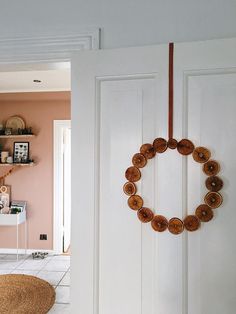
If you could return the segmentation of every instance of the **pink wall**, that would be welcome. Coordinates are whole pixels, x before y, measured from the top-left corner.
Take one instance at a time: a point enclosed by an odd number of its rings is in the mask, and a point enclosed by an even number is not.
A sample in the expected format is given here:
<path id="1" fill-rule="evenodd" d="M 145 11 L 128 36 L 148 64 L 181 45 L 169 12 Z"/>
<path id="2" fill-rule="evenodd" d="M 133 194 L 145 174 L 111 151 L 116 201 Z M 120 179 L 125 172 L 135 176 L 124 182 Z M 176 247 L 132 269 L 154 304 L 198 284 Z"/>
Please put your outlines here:
<path id="1" fill-rule="evenodd" d="M 27 126 L 31 126 L 36 137 L 32 139 L 22 139 L 30 142 L 30 157 L 36 161 L 36 165 L 32 167 L 24 167 L 18 169 L 6 178 L 5 184 L 11 185 L 12 195 L 12 200 L 26 200 L 28 205 L 28 210 L 27 214 L 28 220 L 28 249 L 53 249 L 53 120 L 65 120 L 70 119 L 70 92 L 48 92 L 46 93 L 26 93 L 0 94 L 0 122 L 5 122 L 10 116 L 17 115 L 21 116 L 25 121 Z M 4 227 L 0 226 L 0 248 L 14 248 L 16 245 L 16 227 Z M 12 149 L 14 141 L 18 139 L 8 140 L 0 140 L 1 143 L 5 142 L 4 149 Z M 20 243 L 23 248 L 24 238 L 23 225 L 20 225 Z M 48 241 L 39 240 L 39 233 L 43 233 L 48 235 Z M 7 171 L 8 167 L 0 169 L 0 175 Z"/>

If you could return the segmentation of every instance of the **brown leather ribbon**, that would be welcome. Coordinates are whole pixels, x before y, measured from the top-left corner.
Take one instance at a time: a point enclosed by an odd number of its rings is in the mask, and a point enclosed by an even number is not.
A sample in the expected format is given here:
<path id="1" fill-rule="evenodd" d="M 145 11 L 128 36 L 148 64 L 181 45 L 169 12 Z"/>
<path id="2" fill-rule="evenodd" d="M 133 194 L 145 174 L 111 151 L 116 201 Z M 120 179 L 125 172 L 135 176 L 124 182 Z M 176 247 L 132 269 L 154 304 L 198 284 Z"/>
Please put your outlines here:
<path id="1" fill-rule="evenodd" d="M 173 76 L 174 50 L 174 43 L 169 43 L 169 104 L 168 123 L 168 135 L 169 139 L 173 138 L 173 108 L 174 96 L 173 98 L 174 91 Z"/>

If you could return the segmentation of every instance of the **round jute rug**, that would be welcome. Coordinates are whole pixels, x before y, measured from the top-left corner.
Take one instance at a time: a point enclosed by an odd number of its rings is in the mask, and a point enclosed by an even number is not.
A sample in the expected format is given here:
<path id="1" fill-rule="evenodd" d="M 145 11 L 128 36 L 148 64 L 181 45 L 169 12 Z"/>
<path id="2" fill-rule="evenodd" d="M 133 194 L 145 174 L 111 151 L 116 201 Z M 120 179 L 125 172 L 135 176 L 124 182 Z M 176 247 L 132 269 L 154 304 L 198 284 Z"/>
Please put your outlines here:
<path id="1" fill-rule="evenodd" d="M 55 301 L 55 291 L 53 287 L 47 282 L 43 280 L 33 276 L 17 274 L 11 274 L 7 275 L 0 275 L 0 314 L 46 314 L 50 310 L 53 305 Z"/>

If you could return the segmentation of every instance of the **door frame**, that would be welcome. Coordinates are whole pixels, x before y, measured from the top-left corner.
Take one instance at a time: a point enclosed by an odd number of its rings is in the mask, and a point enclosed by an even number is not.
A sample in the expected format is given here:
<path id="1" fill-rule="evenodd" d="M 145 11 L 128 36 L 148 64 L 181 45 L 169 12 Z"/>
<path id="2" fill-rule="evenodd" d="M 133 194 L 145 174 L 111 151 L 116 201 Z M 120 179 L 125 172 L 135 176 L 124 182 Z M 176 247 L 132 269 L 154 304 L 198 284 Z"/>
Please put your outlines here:
<path id="1" fill-rule="evenodd" d="M 29 65 L 46 64 L 50 65 L 59 62 L 70 62 L 74 53 L 84 50 L 95 50 L 100 49 L 100 29 L 96 27 L 91 27 L 89 28 L 80 30 L 75 34 L 70 34 L 68 33 L 60 36 L 56 35 L 55 36 L 25 37 L 15 37 L 4 39 L 0 39 L 0 44 L 1 48 L 0 53 L 0 71 L 11 71 L 16 68 Z M 72 191 L 72 200 L 75 197 Z M 73 262 L 70 268 L 73 269 Z M 70 304 L 73 306 L 73 299 Z M 73 261 L 73 252 L 71 258 Z M 72 135 L 73 137 L 73 130 Z"/>
<path id="2" fill-rule="evenodd" d="M 54 170 L 53 179 L 53 238 L 53 250 L 55 254 L 59 254 L 63 253 L 63 211 L 64 207 L 63 205 L 64 201 L 63 196 L 63 153 L 64 148 L 63 137 L 63 132 L 64 128 L 71 128 L 71 120 L 53 120 L 53 150 L 54 154 L 53 161 L 53 172 Z"/>

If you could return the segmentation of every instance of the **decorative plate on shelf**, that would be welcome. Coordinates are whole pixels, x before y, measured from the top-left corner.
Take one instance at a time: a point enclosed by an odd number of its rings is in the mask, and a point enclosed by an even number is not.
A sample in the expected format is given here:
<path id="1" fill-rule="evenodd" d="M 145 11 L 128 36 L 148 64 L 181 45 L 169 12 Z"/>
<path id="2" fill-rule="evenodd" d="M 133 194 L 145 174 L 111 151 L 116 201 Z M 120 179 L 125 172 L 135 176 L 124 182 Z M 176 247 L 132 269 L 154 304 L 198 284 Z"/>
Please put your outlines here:
<path id="1" fill-rule="evenodd" d="M 6 122 L 6 128 L 8 128 L 12 129 L 12 133 L 15 134 L 13 133 L 17 134 L 19 128 L 20 129 L 25 129 L 25 123 L 23 119 L 21 117 L 17 116 L 13 116 L 9 118 Z"/>

